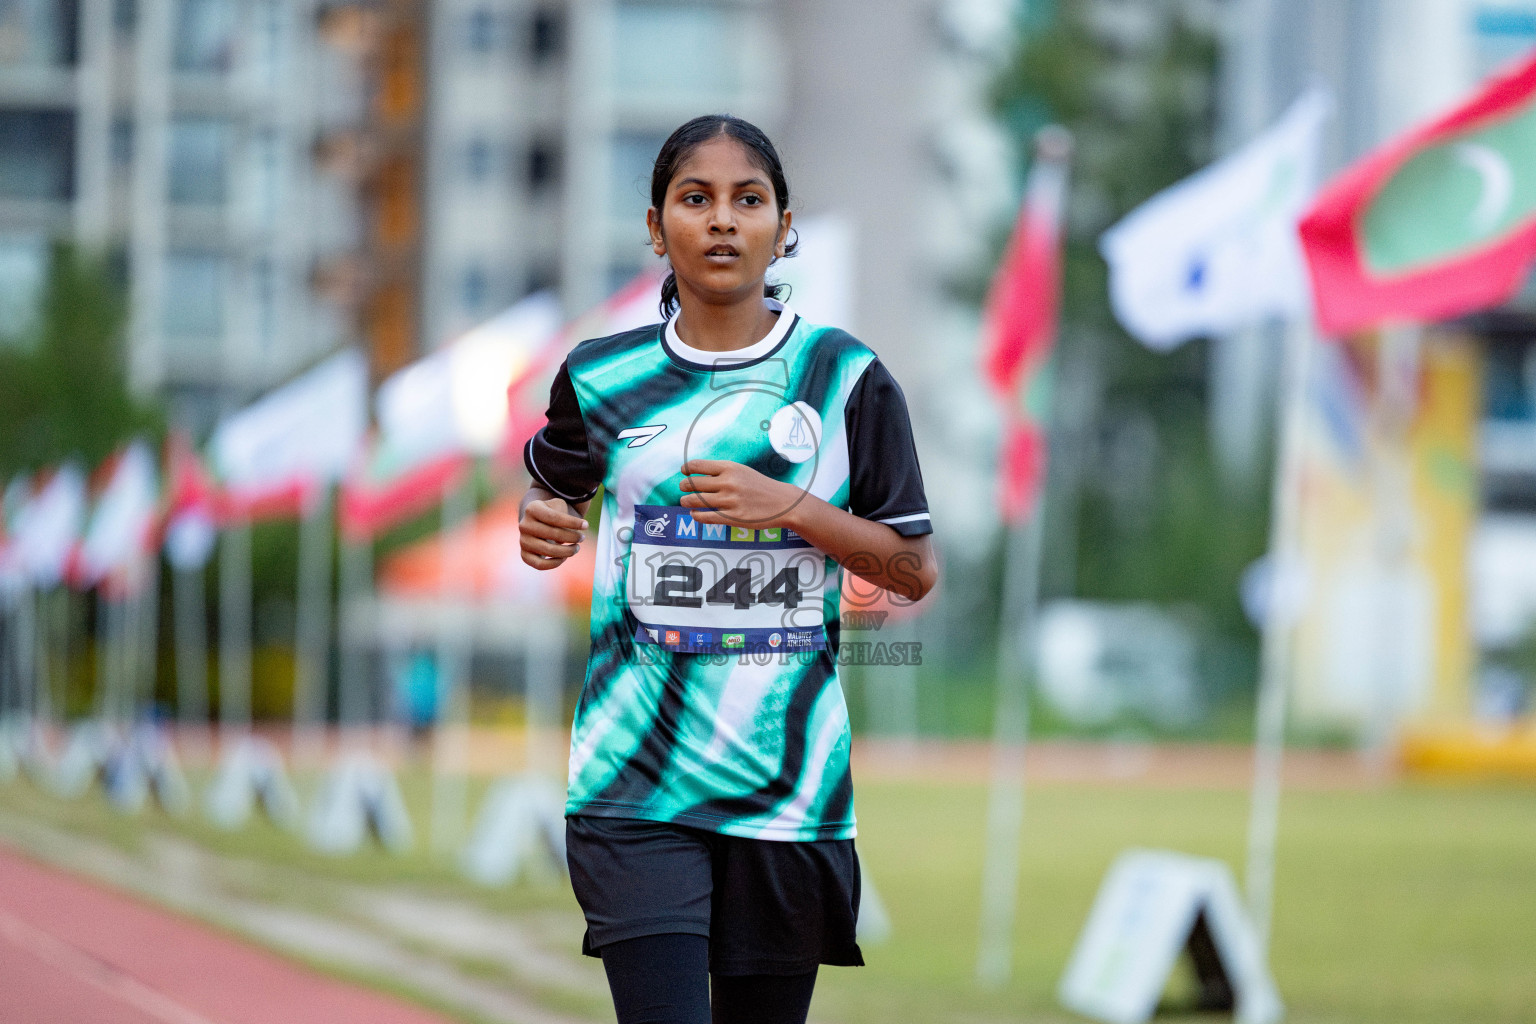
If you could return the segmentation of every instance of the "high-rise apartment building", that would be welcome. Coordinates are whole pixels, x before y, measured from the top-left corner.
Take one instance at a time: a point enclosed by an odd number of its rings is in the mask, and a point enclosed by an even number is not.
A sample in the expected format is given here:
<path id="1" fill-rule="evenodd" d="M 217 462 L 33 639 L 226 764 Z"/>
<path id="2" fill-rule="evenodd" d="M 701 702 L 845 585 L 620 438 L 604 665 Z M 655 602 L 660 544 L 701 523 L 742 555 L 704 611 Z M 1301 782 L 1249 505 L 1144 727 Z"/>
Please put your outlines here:
<path id="1" fill-rule="evenodd" d="M 356 192 L 314 163 L 315 140 L 329 125 L 356 121 L 367 90 L 356 54 L 326 39 L 321 8 L 312 0 L 19 0 L 0 9 L 0 303 L 15 327 L 42 277 L 49 241 L 60 236 L 109 252 L 125 270 L 131 309 L 129 370 L 134 386 L 175 396 L 193 421 L 206 420 L 214 409 L 284 377 L 350 337 L 350 312 L 336 294 L 316 288 L 318 266 L 359 244 Z"/>
<path id="2" fill-rule="evenodd" d="M 781 0 L 12 0 L 0 9 L 0 316 L 17 321 L 41 278 L 49 239 L 66 235 L 120 254 L 132 302 L 131 369 L 137 387 L 171 394 L 200 411 L 194 422 L 283 379 L 340 344 L 363 343 L 379 378 L 534 291 L 554 288 L 570 314 L 592 306 L 652 261 L 644 225 L 652 160 L 671 129 L 698 113 L 728 111 L 760 123 L 783 148 L 798 215 L 837 214 L 854 238 L 852 322 L 906 383 L 916 417 L 945 428 L 919 431 L 932 445 L 936 491 L 975 494 L 982 468 L 937 452 L 977 448 L 953 431 L 987 431 L 974 380 L 975 310 L 953 297 L 955 281 L 977 276 L 1013 199 L 1010 152 L 986 116 L 987 79 L 1010 47 L 1012 0 Z"/>

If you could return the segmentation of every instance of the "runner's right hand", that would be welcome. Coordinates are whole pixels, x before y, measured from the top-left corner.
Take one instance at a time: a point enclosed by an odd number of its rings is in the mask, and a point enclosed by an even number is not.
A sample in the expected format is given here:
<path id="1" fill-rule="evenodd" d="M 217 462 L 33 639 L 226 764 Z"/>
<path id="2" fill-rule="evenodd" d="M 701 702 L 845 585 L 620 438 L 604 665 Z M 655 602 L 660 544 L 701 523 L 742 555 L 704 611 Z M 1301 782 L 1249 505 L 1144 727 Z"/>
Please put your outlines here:
<path id="1" fill-rule="evenodd" d="M 555 568 L 577 552 L 588 531 L 588 522 L 583 518 L 571 513 L 569 505 L 561 498 L 528 501 L 519 524 L 521 557 L 526 564 L 540 570 Z"/>

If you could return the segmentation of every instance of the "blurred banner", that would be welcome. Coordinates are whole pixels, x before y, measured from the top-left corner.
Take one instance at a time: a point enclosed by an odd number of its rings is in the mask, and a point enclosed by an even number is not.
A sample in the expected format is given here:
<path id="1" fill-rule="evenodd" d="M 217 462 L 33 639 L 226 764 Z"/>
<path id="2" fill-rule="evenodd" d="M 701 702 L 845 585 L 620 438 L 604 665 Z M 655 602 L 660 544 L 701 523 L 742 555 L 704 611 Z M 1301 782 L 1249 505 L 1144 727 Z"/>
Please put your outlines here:
<path id="1" fill-rule="evenodd" d="M 798 242 L 798 250 L 793 258 L 777 262 L 769 272 L 770 279 L 791 286 L 788 301 L 796 313 L 810 323 L 832 326 L 857 334 L 856 313 L 854 308 L 856 239 L 852 222 L 839 214 L 823 214 L 795 220 L 792 230 Z"/>
<path id="2" fill-rule="evenodd" d="M 1428 333 L 1410 387 L 1417 405 L 1400 431 L 1384 421 L 1385 405 L 1378 383 L 1381 338 L 1371 334 L 1338 346 L 1322 346 L 1311 385 L 1303 454 L 1301 543 L 1307 592 L 1296 638 L 1293 711 L 1299 723 L 1315 726 L 1367 727 L 1380 716 L 1393 723 L 1409 718 L 1463 718 L 1469 714 L 1473 651 L 1468 622 L 1467 551 L 1478 502 L 1475 451 L 1480 371 L 1477 346 L 1467 336 Z M 1407 508 L 1383 508 L 1384 496 L 1407 494 Z M 1407 475 L 1383 488 L 1382 475 Z"/>
<path id="3" fill-rule="evenodd" d="M 1311 302 L 1295 227 L 1316 187 L 1321 129 L 1333 106 L 1330 96 L 1320 89 L 1304 93 L 1271 129 L 1235 153 L 1150 199 L 1105 233 L 1100 248 L 1110 268 L 1110 298 L 1116 316 L 1127 331 L 1151 349 L 1170 350 L 1190 338 L 1245 328 L 1269 316 L 1291 318 L 1306 315 Z"/>

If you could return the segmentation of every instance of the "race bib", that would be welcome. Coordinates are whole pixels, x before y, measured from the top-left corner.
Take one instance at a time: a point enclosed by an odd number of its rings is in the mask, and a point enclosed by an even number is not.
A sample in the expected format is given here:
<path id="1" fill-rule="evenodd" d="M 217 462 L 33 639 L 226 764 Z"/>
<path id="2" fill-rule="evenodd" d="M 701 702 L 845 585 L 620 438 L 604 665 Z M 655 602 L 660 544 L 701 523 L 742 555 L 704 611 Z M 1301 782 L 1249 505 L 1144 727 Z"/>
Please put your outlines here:
<path id="1" fill-rule="evenodd" d="M 793 531 L 698 523 L 684 507 L 637 505 L 627 576 L 628 602 L 639 623 L 634 640 L 689 654 L 744 651 L 811 651 L 826 648 L 823 599 L 829 586 L 836 584 L 835 574 L 828 574 L 826 557 Z"/>

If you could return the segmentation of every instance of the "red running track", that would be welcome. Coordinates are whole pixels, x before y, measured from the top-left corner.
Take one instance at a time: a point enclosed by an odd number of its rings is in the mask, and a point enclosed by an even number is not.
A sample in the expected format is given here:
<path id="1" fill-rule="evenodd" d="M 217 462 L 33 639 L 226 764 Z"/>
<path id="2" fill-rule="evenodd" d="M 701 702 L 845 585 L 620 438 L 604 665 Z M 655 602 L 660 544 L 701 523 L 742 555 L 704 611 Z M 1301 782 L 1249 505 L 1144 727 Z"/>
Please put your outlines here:
<path id="1" fill-rule="evenodd" d="M 8 1024 L 449 1024 L 445 1018 L 383 995 L 333 979 L 202 924 L 27 859 L 0 844 L 0 1020 Z"/>

